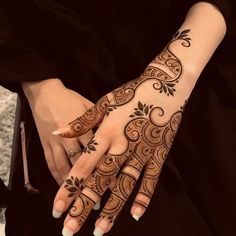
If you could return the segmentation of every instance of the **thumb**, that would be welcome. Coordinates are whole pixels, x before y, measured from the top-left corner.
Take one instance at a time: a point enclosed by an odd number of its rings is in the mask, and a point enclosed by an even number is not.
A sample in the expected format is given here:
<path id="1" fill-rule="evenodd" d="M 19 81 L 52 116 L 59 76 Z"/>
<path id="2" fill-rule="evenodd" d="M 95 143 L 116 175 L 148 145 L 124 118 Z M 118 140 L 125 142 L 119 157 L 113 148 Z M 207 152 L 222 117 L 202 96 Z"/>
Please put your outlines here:
<path id="1" fill-rule="evenodd" d="M 63 137 L 70 138 L 72 138 L 80 136 L 86 133 L 90 130 L 97 126 L 102 121 L 104 116 L 105 116 L 107 109 L 110 103 L 107 96 L 103 96 L 96 104 L 89 109 L 81 116 L 77 118 L 64 127 L 56 130 L 51 133 L 54 135 L 59 135 Z"/>

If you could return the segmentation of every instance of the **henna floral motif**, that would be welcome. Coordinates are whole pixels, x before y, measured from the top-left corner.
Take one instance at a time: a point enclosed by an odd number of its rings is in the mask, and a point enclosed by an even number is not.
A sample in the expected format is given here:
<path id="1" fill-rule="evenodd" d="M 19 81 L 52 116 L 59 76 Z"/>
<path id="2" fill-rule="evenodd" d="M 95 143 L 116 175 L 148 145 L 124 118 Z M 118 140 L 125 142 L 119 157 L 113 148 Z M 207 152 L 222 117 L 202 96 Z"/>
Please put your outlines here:
<path id="1" fill-rule="evenodd" d="M 86 153 L 91 154 L 91 151 L 96 151 L 96 145 L 98 145 L 98 143 L 92 138 L 88 143 L 86 147 L 84 148 L 83 152 Z"/>
<path id="2" fill-rule="evenodd" d="M 84 180 L 83 178 L 79 179 L 76 177 L 71 176 L 71 178 L 70 179 L 66 179 L 65 183 L 66 182 L 67 183 L 63 186 L 69 191 L 68 197 L 74 197 L 74 195 L 78 192 L 76 191 L 80 190 L 83 184 Z"/>

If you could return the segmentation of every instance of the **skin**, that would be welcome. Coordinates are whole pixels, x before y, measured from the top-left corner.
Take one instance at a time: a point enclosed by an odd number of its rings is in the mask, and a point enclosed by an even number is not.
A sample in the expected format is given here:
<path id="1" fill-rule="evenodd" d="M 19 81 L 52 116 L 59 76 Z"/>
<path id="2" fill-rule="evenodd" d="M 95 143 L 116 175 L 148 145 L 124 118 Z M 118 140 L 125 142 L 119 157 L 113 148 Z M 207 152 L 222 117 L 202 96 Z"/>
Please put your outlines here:
<path id="1" fill-rule="evenodd" d="M 46 162 L 47 160 L 48 167 L 52 175 L 58 184 L 58 185 L 62 185 L 68 174 L 71 168 L 72 164 L 74 164 L 81 154 L 81 152 L 68 159 L 67 154 L 69 150 L 81 150 L 81 146 L 86 146 L 88 142 L 92 137 L 93 135 L 92 131 L 88 132 L 86 135 L 68 140 L 61 137 L 52 135 L 51 132 L 64 124 L 77 117 L 78 113 L 82 114 L 94 104 L 74 91 L 67 89 L 60 80 L 56 78 L 34 82 L 23 82 L 22 85 L 24 92 L 29 102 L 44 151 Z"/>
<path id="2" fill-rule="evenodd" d="M 54 200 L 54 210 L 61 214 L 74 202 L 65 220 L 63 234 L 68 236 L 78 232 L 87 218 L 94 204 L 99 201 L 113 179 L 116 179 L 111 195 L 95 224 L 95 235 L 106 233 L 110 230 L 132 191 L 141 172 L 144 171 L 144 176 L 131 210 L 132 215 L 136 220 L 143 215 L 149 204 L 157 183 L 160 172 L 173 141 L 182 117 L 183 108 L 201 72 L 224 37 L 226 30 L 225 22 L 221 14 L 216 7 L 208 3 L 201 2 L 196 4 L 190 9 L 182 26 L 166 46 L 149 65 L 140 77 L 131 81 L 101 98 L 96 105 L 63 128 L 53 133 L 68 138 L 80 136 L 99 124 L 99 127 L 87 149 L 73 167 L 65 183 L 59 190 Z"/>

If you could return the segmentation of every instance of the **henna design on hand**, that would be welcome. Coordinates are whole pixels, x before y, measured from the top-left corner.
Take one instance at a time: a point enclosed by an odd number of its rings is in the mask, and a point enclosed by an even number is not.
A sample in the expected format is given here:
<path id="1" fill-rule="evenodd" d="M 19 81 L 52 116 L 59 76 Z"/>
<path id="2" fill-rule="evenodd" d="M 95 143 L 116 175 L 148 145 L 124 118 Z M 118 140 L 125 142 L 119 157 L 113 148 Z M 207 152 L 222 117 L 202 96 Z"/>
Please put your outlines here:
<path id="1" fill-rule="evenodd" d="M 78 190 L 81 190 L 81 188 L 84 182 L 84 178 L 79 179 L 79 178 L 72 176 L 71 177 L 71 178 L 65 180 L 66 184 L 64 186 L 69 192 L 68 197 L 74 197 Z"/>
<path id="2" fill-rule="evenodd" d="M 109 101 L 107 97 L 108 96 L 103 96 L 96 104 L 88 110 L 81 116 L 69 123 L 70 129 L 66 131 L 63 131 L 63 137 L 65 137 L 69 138 L 81 135 L 86 133 L 97 125 L 101 122 L 104 116 L 104 115 L 107 111 L 108 106 L 110 102 Z"/>
<path id="3" fill-rule="evenodd" d="M 178 31 L 172 39 L 162 51 L 152 62 L 145 70 L 140 77 L 130 81 L 103 97 L 91 108 L 87 112 L 70 123 L 69 124 L 69 128 L 63 129 L 56 133 L 61 135 L 64 137 L 74 137 L 79 136 L 84 134 L 96 126 L 101 122 L 105 115 L 109 116 L 109 114 L 120 106 L 124 105 L 130 102 L 133 98 L 135 96 L 136 90 L 140 85 L 147 81 L 154 80 L 152 87 L 160 93 L 164 93 L 168 96 L 173 96 L 176 91 L 175 86 L 179 81 L 182 73 L 182 66 L 181 62 L 174 54 L 171 50 L 170 47 L 173 43 L 180 40 L 182 41 L 181 45 L 184 47 L 191 47 L 191 42 L 190 44 L 191 38 L 187 35 L 190 31 L 189 29 L 181 31 Z M 148 108 L 144 108 L 147 109 L 141 112 L 146 112 Z M 141 114 L 138 110 L 137 113 Z"/>
<path id="4" fill-rule="evenodd" d="M 100 215 L 101 218 L 107 219 L 110 223 L 114 222 L 132 191 L 137 180 L 143 168 L 145 168 L 144 178 L 143 178 L 139 193 L 151 199 L 156 186 L 161 169 L 166 158 L 176 133 L 182 117 L 182 110 L 175 112 L 168 121 L 162 124 L 152 118 L 154 112 L 159 114 L 159 116 L 164 116 L 164 110 L 160 107 L 155 107 L 150 109 L 147 114 L 140 115 L 137 111 L 145 109 L 147 107 L 152 107 L 149 105 L 143 104 L 139 102 L 137 107 L 132 115 L 132 120 L 126 125 L 124 133 L 128 141 L 128 146 L 126 151 L 119 158 L 123 158 L 122 165 L 125 161 L 124 167 L 118 177 L 117 182 L 108 201 Z M 95 185 L 100 185 L 98 181 L 103 177 L 102 176 L 93 180 Z M 135 201 L 144 207 L 147 207 L 147 203 L 140 201 Z M 96 188 L 93 190 L 97 191 Z"/>
<path id="5" fill-rule="evenodd" d="M 160 93 L 164 92 L 165 94 L 174 96 L 175 89 L 174 88 L 176 83 L 178 83 L 182 72 L 182 65 L 180 61 L 174 54 L 170 49 L 170 45 L 174 43 L 174 42 L 178 40 L 182 40 L 182 46 L 186 47 L 190 47 L 191 43 L 190 42 L 191 38 L 188 37 L 189 29 L 180 32 L 178 31 L 172 39 L 167 45 L 161 53 L 153 60 L 152 64 L 147 67 L 142 75 L 138 78 L 131 81 L 116 89 L 112 92 L 113 96 L 114 104 L 109 106 L 111 112 L 113 107 L 114 108 L 118 106 L 123 105 L 129 102 L 133 98 L 135 94 L 135 90 L 144 82 L 151 79 L 155 79 L 157 81 L 153 85 L 153 89 L 159 90 Z M 163 66 L 160 68 L 157 66 L 159 65 Z"/>
<path id="6" fill-rule="evenodd" d="M 124 134 L 128 142 L 127 148 L 125 152 L 119 155 L 109 154 L 104 158 L 100 162 L 90 178 L 85 182 L 84 187 L 86 190 L 86 194 L 83 194 L 80 200 L 82 205 L 86 208 L 78 209 L 74 206 L 70 212 L 70 216 L 79 217 L 80 227 L 95 204 L 91 199 L 91 195 L 95 199 L 101 200 L 101 197 L 108 188 L 112 179 L 117 178 L 116 183 L 113 189 L 110 197 L 99 217 L 108 220 L 108 222 L 113 223 L 116 219 L 133 189 L 139 177 L 142 170 L 144 169 L 144 176 L 139 191 L 145 198 L 150 200 L 155 190 L 161 169 L 166 158 L 173 141 L 182 117 L 182 109 L 176 112 L 164 123 L 159 123 L 157 116 L 162 117 L 165 115 L 164 110 L 160 107 L 155 107 L 152 105 L 144 104 L 139 101 L 134 111 L 130 116 L 130 120 L 124 128 Z M 135 202 L 145 208 L 149 205 L 146 201 L 138 200 L 136 198 Z"/>

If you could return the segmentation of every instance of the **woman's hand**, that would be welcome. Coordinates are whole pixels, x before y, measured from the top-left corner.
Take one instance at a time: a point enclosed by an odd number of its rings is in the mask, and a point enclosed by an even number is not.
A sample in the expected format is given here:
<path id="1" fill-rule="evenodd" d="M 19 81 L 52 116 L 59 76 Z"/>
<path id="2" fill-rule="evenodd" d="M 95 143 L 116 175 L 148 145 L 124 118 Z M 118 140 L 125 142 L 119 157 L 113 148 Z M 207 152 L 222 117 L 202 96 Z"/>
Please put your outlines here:
<path id="1" fill-rule="evenodd" d="M 94 137 L 88 144 L 84 152 L 72 169 L 66 181 L 59 191 L 55 199 L 54 213 L 58 216 L 70 206 L 71 202 L 76 200 L 66 219 L 63 235 L 71 235 L 79 230 L 94 206 L 98 202 L 113 180 L 116 179 L 111 195 L 97 220 L 95 234 L 99 235 L 109 231 L 132 191 L 141 173 L 144 172 L 144 176 L 131 210 L 132 216 L 137 220 L 143 215 L 149 203 L 155 188 L 163 165 L 173 141 L 182 117 L 183 106 L 190 93 L 191 88 L 183 85 L 182 80 L 191 80 L 196 76 L 186 70 L 183 75 L 183 68 L 179 59 L 171 52 L 170 47 L 176 44 L 180 44 L 187 49 L 191 44 L 188 34 L 190 30 L 184 30 L 177 33 L 170 43 L 146 69 L 140 77 L 126 84 L 101 98 L 95 106 L 91 108 L 83 115 L 72 122 L 67 126 L 54 132 L 64 137 L 76 137 L 82 135 L 101 123 Z"/>
<path id="2" fill-rule="evenodd" d="M 86 146 L 88 142 L 94 134 L 90 131 L 86 134 L 78 138 L 66 139 L 51 134 L 53 130 L 62 126 L 75 118 L 78 114 L 82 114 L 94 104 L 75 92 L 66 88 L 59 79 L 48 79 L 48 80 L 33 82 L 26 82 L 22 83 L 23 88 L 29 102 L 37 128 L 44 151 L 49 170 L 59 185 L 62 185 L 71 168 L 71 164 L 74 164 L 83 151 L 81 145 Z"/>
<path id="3" fill-rule="evenodd" d="M 56 195 L 54 203 L 54 215 L 59 216 L 69 207 L 73 200 L 75 200 L 64 223 L 63 236 L 70 236 L 79 231 L 94 205 L 100 200 L 112 181 L 116 179 L 112 192 L 95 225 L 94 236 L 101 236 L 110 230 L 137 182 L 141 172 L 145 173 L 131 209 L 132 216 L 137 220 L 143 215 L 149 204 L 155 188 L 163 165 L 173 141 L 182 117 L 183 108 L 202 70 L 225 35 L 225 23 L 223 17 L 213 5 L 202 2 L 193 6 L 189 12 L 183 25 L 166 47 L 149 65 L 138 79 L 131 81 L 101 98 L 95 106 L 89 109 L 86 113 L 63 128 L 55 131 L 54 133 L 64 137 L 76 137 L 86 133 L 94 127 L 101 123 L 94 137 L 88 144 L 83 154 L 73 167 L 65 182 Z M 210 26 L 212 31 L 208 33 Z"/>

